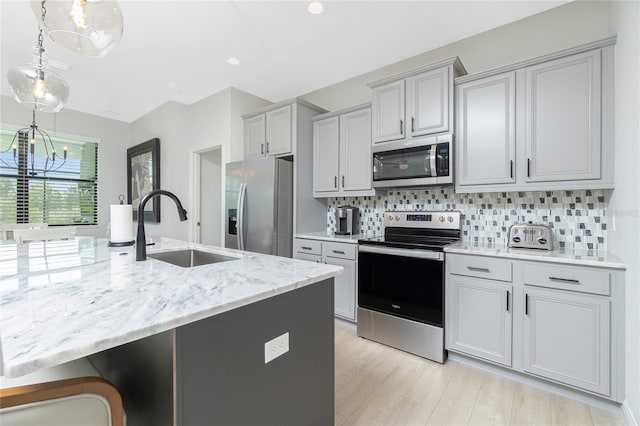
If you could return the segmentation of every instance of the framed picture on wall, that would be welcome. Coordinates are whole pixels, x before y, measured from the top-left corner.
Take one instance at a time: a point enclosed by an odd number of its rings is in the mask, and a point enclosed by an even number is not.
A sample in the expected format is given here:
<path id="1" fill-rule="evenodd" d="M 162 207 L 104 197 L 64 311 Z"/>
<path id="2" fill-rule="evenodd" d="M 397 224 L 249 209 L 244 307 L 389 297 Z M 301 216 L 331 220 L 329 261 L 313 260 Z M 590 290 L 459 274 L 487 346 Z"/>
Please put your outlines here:
<path id="1" fill-rule="evenodd" d="M 140 201 L 149 191 L 160 189 L 160 142 L 159 138 L 155 138 L 127 149 L 127 159 L 128 203 L 132 205 L 133 213 L 133 219 L 138 220 L 137 214 Z M 145 205 L 144 216 L 145 222 L 160 222 L 160 197 L 155 197 Z"/>

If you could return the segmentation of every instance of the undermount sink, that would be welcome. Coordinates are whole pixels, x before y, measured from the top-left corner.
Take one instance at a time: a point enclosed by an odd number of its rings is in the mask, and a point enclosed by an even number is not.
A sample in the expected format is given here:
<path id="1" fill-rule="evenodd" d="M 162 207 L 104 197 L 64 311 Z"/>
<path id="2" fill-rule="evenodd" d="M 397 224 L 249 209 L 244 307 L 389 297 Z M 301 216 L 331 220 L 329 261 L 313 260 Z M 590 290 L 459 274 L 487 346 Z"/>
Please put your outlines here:
<path id="1" fill-rule="evenodd" d="M 154 253 L 150 253 L 146 256 L 181 267 L 187 268 L 211 264 L 235 260 L 239 260 L 239 257 L 227 256 L 215 253 L 192 249 L 180 250 Z"/>

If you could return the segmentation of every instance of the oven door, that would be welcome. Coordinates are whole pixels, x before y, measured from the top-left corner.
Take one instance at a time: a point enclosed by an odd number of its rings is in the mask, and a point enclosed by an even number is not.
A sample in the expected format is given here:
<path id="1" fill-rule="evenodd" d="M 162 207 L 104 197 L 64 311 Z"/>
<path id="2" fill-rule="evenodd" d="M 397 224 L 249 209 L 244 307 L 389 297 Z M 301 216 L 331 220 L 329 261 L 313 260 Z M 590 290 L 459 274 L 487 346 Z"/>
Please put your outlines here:
<path id="1" fill-rule="evenodd" d="M 424 323 L 443 328 L 444 284 L 444 253 L 424 250 L 400 249 L 375 245 L 361 245 L 359 247 L 358 264 L 358 305 L 361 307 L 399 317 Z"/>

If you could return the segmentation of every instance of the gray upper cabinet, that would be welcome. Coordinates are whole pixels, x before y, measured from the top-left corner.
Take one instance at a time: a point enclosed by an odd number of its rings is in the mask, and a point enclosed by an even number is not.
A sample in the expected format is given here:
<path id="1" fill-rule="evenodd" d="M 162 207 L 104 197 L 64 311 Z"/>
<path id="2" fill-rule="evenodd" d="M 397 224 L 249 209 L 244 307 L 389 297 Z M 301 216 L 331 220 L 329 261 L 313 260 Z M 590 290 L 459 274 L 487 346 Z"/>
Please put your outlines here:
<path id="1" fill-rule="evenodd" d="M 351 196 L 372 195 L 376 192 L 371 187 L 372 174 L 371 167 L 371 106 L 367 104 L 347 109 L 313 117 L 314 152 L 313 177 L 314 178 L 314 197 Z"/>
<path id="2" fill-rule="evenodd" d="M 291 104 L 254 116 L 244 119 L 244 126 L 245 158 L 248 159 L 262 157 L 268 155 L 283 155 L 292 153 L 292 141 L 293 137 L 292 116 L 292 105 Z"/>
<path id="3" fill-rule="evenodd" d="M 372 143 L 378 143 L 408 139 L 419 136 L 433 134 L 451 132 L 453 128 L 453 78 L 467 73 L 458 58 L 455 57 L 425 66 L 369 84 L 372 89 Z"/>
<path id="4" fill-rule="evenodd" d="M 329 196 L 339 191 L 338 183 L 340 155 L 340 116 L 335 116 L 313 122 L 314 158 L 314 193 L 319 192 L 325 193 Z"/>
<path id="5" fill-rule="evenodd" d="M 461 84 L 457 88 L 457 111 L 458 129 L 456 133 L 459 148 L 457 156 L 458 185 L 499 184 L 510 184 L 515 182 L 514 167 L 516 150 L 515 117 L 515 72 L 509 72 Z"/>
<path id="6" fill-rule="evenodd" d="M 600 129 L 601 115 L 601 50 L 596 50 L 526 68 L 527 89 L 526 94 L 526 149 L 528 164 L 527 181 L 558 181 L 600 178 L 600 163 L 601 141 Z"/>
<path id="7" fill-rule="evenodd" d="M 292 135 L 293 131 L 292 122 L 292 105 L 288 105 L 266 113 L 266 153 L 270 155 L 278 155 L 287 154 L 292 152 Z"/>
<path id="8" fill-rule="evenodd" d="M 372 112 L 373 116 L 372 133 L 372 142 L 374 143 L 405 139 L 405 84 L 404 80 L 400 80 L 385 84 L 374 89 L 373 90 Z"/>
<path id="9" fill-rule="evenodd" d="M 450 128 L 449 117 L 450 92 L 449 67 L 443 67 L 406 79 L 407 109 L 406 113 L 409 136 L 418 136 L 444 132 L 448 132 Z"/>
<path id="10" fill-rule="evenodd" d="M 245 158 L 257 158 L 265 155 L 266 127 L 266 116 L 263 114 L 247 119 L 244 122 Z"/>
<path id="11" fill-rule="evenodd" d="M 614 188 L 613 152 L 614 136 L 613 98 L 614 94 L 614 37 L 601 41 L 474 75 L 456 78 L 456 153 L 456 192 L 484 192 Z"/>

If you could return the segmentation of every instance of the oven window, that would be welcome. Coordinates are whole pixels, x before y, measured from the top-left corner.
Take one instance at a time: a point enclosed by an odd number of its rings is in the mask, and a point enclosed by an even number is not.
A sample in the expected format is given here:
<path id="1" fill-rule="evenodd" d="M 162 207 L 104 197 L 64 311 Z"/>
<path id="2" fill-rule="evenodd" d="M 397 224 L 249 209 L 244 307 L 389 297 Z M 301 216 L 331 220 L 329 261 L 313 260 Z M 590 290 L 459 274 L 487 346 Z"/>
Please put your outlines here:
<path id="1" fill-rule="evenodd" d="M 361 307 L 440 327 L 443 327 L 443 312 L 444 262 L 384 254 L 360 252 L 358 260 L 359 273 L 358 280 L 358 303 Z"/>
<path id="2" fill-rule="evenodd" d="M 373 181 L 379 181 L 397 179 L 410 179 L 431 176 L 431 167 L 429 155 L 430 146 L 422 146 L 392 151 L 379 152 L 373 154 Z"/>

